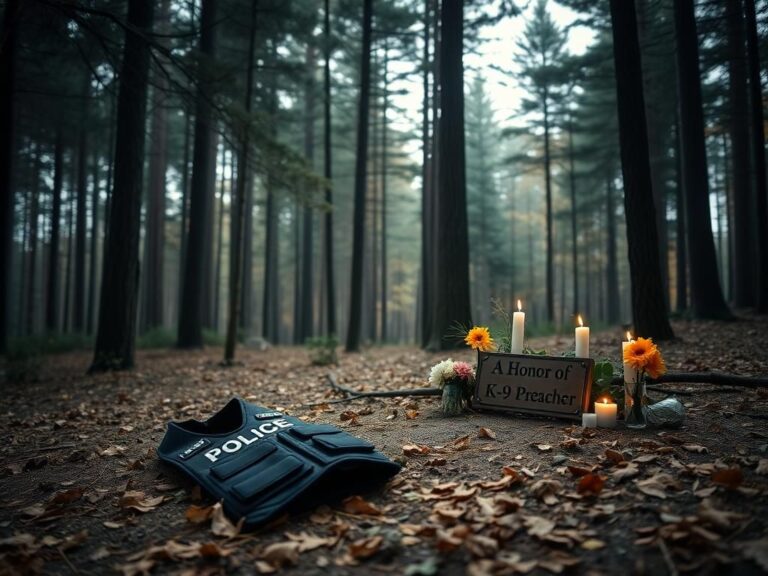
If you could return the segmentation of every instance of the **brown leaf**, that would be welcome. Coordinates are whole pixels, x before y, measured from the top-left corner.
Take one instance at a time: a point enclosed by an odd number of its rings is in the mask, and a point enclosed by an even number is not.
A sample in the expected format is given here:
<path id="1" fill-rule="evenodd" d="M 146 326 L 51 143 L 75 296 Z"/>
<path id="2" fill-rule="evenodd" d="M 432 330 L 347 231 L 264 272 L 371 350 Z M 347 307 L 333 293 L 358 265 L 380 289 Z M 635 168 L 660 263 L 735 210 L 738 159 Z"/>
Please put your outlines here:
<path id="1" fill-rule="evenodd" d="M 619 451 L 615 450 L 609 448 L 605 450 L 605 455 L 608 460 L 615 465 L 619 464 L 625 460 L 623 455 Z"/>
<path id="2" fill-rule="evenodd" d="M 708 449 L 706 447 L 699 445 L 691 444 L 687 444 L 689 445 L 683 445 L 682 448 L 687 451 L 697 453 L 708 453 Z"/>
<path id="3" fill-rule="evenodd" d="M 527 533 L 531 536 L 533 536 L 541 538 L 546 536 L 552 532 L 556 525 L 552 520 L 539 516 L 528 516 L 524 518 L 524 523 L 527 529 Z"/>
<path id="4" fill-rule="evenodd" d="M 558 503 L 557 495 L 562 489 L 562 483 L 557 480 L 545 478 L 537 481 L 530 488 L 531 492 L 538 498 L 548 505 L 554 505 Z"/>
<path id="5" fill-rule="evenodd" d="M 340 414 L 340 421 L 348 421 L 352 425 L 360 425 L 359 419 L 359 415 L 355 412 L 351 410 L 347 410 Z"/>
<path id="6" fill-rule="evenodd" d="M 376 516 L 381 515 L 381 511 L 374 505 L 364 500 L 361 496 L 355 495 L 344 500 L 342 504 L 342 508 L 347 514 L 362 515 L 371 515 Z"/>
<path id="7" fill-rule="evenodd" d="M 379 535 L 358 540 L 349 544 L 348 551 L 351 557 L 357 560 L 366 559 L 376 554 L 380 549 L 383 542 L 383 537 Z"/>
<path id="8" fill-rule="evenodd" d="M 470 444 L 470 439 L 469 435 L 465 435 L 467 436 L 460 437 L 451 442 L 450 445 L 454 449 L 458 451 L 465 450 L 469 448 Z"/>
<path id="9" fill-rule="evenodd" d="M 759 461 L 755 471 L 759 475 L 768 475 L 768 459 L 762 458 Z"/>
<path id="10" fill-rule="evenodd" d="M 625 466 L 617 469 L 611 473 L 611 477 L 617 482 L 632 478 L 640 474 L 640 469 L 634 463 L 630 462 Z"/>
<path id="11" fill-rule="evenodd" d="M 435 457 L 425 462 L 425 465 L 428 466 L 432 467 L 443 466 L 447 464 L 447 460 L 445 458 L 439 457 Z"/>
<path id="12" fill-rule="evenodd" d="M 237 524 L 233 524 L 226 516 L 221 502 L 217 502 L 212 508 L 213 508 L 211 515 L 211 532 L 216 536 L 227 538 L 231 538 L 237 536 L 240 532 L 245 518 L 241 518 Z"/>
<path id="13" fill-rule="evenodd" d="M 591 473 L 581 477 L 578 483 L 577 489 L 579 493 L 587 493 L 596 495 L 601 492 L 605 483 L 605 477 L 598 474 Z"/>
<path id="14" fill-rule="evenodd" d="M 730 468 L 720 469 L 712 473 L 711 478 L 712 482 L 718 485 L 729 489 L 734 490 L 740 486 L 744 479 L 742 471 L 738 466 Z"/>
<path id="15" fill-rule="evenodd" d="M 66 505 L 81 499 L 84 493 L 84 488 L 73 488 L 68 490 L 58 492 L 49 500 L 49 505 Z"/>
<path id="16" fill-rule="evenodd" d="M 338 542 L 339 538 L 335 537 L 321 537 L 305 532 L 299 534 L 285 533 L 286 537 L 292 541 L 298 542 L 299 546 L 298 551 L 301 553 L 314 550 L 323 547 L 333 547 Z"/>
<path id="17" fill-rule="evenodd" d="M 566 467 L 571 473 L 575 477 L 579 478 L 591 473 L 591 470 L 586 468 L 575 466 L 570 465 Z"/>
<path id="18" fill-rule="evenodd" d="M 419 412 L 416 410 L 410 409 L 412 410 L 406 410 L 405 412 L 405 416 L 407 420 L 411 420 L 415 419 L 419 416 Z"/>
<path id="19" fill-rule="evenodd" d="M 188 521 L 194 524 L 198 524 L 206 522 L 211 518 L 214 510 L 214 506 L 204 506 L 190 505 L 185 512 L 185 516 Z"/>
<path id="20" fill-rule="evenodd" d="M 431 451 L 431 447 L 424 445 L 411 444 L 407 444 L 402 447 L 403 453 L 406 456 L 412 456 L 429 454 Z"/>
<path id="21" fill-rule="evenodd" d="M 539 451 L 544 452 L 550 451 L 552 448 L 552 446 L 548 444 L 533 444 L 534 448 L 535 446 Z"/>
<path id="22" fill-rule="evenodd" d="M 117 445 L 113 445 L 101 451 L 100 450 L 99 455 L 105 457 L 117 456 L 121 455 L 128 449 L 124 446 Z"/>
<path id="23" fill-rule="evenodd" d="M 481 438 L 485 438 L 495 440 L 496 438 L 496 434 L 490 429 L 486 427 L 481 427 L 478 431 L 478 437 Z"/>
<path id="24" fill-rule="evenodd" d="M 280 567 L 297 564 L 299 557 L 299 549 L 300 545 L 298 542 L 289 541 L 273 543 L 265 547 L 260 555 L 260 559 L 267 562 L 273 566 Z"/>
<path id="25" fill-rule="evenodd" d="M 118 499 L 118 506 L 122 509 L 127 510 L 131 510 L 143 513 L 149 512 L 153 510 L 162 503 L 166 498 L 162 496 L 154 497 L 147 497 L 144 492 L 128 490 Z"/>

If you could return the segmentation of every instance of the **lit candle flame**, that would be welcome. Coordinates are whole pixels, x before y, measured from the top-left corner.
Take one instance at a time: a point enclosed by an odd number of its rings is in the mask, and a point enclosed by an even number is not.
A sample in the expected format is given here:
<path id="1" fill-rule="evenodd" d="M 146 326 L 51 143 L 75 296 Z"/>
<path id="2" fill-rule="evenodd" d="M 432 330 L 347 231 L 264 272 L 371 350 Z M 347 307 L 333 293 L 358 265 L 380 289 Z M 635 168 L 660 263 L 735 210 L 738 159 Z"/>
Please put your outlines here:
<path id="1" fill-rule="evenodd" d="M 626 332 L 627 341 L 630 341 L 631 343 L 632 339 L 631 332 L 629 331 Z"/>
<path id="2" fill-rule="evenodd" d="M 518 311 L 521 311 L 522 307 L 520 298 L 519 300 L 518 298 L 517 303 Z"/>
<path id="3" fill-rule="evenodd" d="M 583 321 L 581 315 L 578 315 L 578 322 L 580 327 L 583 327 Z"/>
<path id="4" fill-rule="evenodd" d="M 609 403 L 608 398 L 604 397 L 603 399 L 602 397 L 602 402 L 603 404 L 607 404 Z"/>

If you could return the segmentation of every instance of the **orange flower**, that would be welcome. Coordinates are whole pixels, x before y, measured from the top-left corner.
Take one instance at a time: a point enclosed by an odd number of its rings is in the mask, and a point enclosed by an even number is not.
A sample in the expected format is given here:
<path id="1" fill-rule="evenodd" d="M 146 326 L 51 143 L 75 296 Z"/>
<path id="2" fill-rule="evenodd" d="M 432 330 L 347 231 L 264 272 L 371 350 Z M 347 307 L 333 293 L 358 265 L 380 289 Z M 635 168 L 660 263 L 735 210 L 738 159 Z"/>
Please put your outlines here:
<path id="1" fill-rule="evenodd" d="M 473 349 L 483 351 L 488 351 L 492 350 L 494 346 L 494 342 L 487 327 L 477 327 L 477 326 L 470 329 L 465 338 L 465 343 Z"/>
<path id="2" fill-rule="evenodd" d="M 647 367 L 652 360 L 654 355 L 658 354 L 658 350 L 651 339 L 646 339 L 641 337 L 627 345 L 624 350 L 623 357 L 624 362 L 628 364 L 634 369 L 638 371 L 645 371 Z"/>
<path id="3" fill-rule="evenodd" d="M 657 348 L 654 354 L 653 353 L 646 367 L 646 371 L 651 378 L 655 379 L 657 378 L 666 372 L 666 366 L 661 354 Z"/>

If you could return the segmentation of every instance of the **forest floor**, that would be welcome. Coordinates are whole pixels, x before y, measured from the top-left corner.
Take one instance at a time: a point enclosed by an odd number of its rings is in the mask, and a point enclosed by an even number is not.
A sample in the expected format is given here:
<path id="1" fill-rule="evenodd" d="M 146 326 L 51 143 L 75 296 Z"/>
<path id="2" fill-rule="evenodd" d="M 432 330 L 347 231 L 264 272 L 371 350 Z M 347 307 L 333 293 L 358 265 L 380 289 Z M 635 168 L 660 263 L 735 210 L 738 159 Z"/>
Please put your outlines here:
<path id="1" fill-rule="evenodd" d="M 354 355 L 342 354 L 338 367 L 312 366 L 304 349 L 240 350 L 238 366 L 222 368 L 220 348 L 191 352 L 160 350 L 139 352 L 135 372 L 84 376 L 91 357 L 86 351 L 42 358 L 32 382 L 7 382 L 0 408 L 0 574 L 41 572 L 66 574 L 145 573 L 217 574 L 221 573 L 352 574 L 364 569 L 373 574 L 645 574 L 759 574 L 768 568 L 768 391 L 672 384 L 688 408 L 684 428 L 674 431 L 613 429 L 587 430 L 565 421 L 476 413 L 450 418 L 442 416 L 438 398 L 369 399 L 330 404 L 342 395 L 328 387 L 327 374 L 332 371 L 344 386 L 362 390 L 425 387 L 429 366 L 442 357 L 410 348 L 379 347 Z M 160 463 L 155 452 L 169 419 L 206 418 L 235 396 L 315 422 L 333 423 L 374 442 L 382 452 L 406 466 L 383 490 L 280 522 L 258 532 L 241 534 L 189 482 Z M 660 345 L 671 371 L 720 370 L 746 375 L 768 374 L 768 317 L 745 317 L 733 323 L 674 322 L 678 340 Z M 618 357 L 617 334 L 592 334 L 593 357 Z M 572 346 L 569 337 L 532 340 L 532 345 L 562 351 Z M 453 357 L 472 360 L 472 353 L 461 351 Z"/>

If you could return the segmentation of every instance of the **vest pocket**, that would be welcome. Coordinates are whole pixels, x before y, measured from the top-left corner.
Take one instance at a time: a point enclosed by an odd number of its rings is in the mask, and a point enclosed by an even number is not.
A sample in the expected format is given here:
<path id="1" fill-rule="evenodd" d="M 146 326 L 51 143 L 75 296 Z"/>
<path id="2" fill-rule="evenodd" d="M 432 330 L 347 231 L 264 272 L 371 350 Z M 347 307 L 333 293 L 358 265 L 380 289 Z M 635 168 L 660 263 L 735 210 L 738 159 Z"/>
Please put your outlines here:
<path id="1" fill-rule="evenodd" d="M 218 464 L 210 469 L 210 473 L 216 478 L 220 480 L 225 480 L 233 476 L 247 468 L 253 466 L 277 450 L 277 448 L 272 442 L 263 442 L 258 445 L 251 448 L 246 448 L 239 454 L 230 460 Z"/>
<path id="2" fill-rule="evenodd" d="M 277 485 L 281 484 L 285 485 L 303 476 L 302 472 L 305 468 L 305 464 L 298 459 L 287 454 L 285 457 L 273 463 L 269 466 L 253 474 L 248 478 L 235 485 L 232 490 L 237 497 L 241 500 L 249 500 L 261 495 Z"/>
<path id="3" fill-rule="evenodd" d="M 336 453 L 355 452 L 372 452 L 374 449 L 374 445 L 367 441 L 362 439 L 340 431 L 335 434 L 325 434 L 312 437 L 312 443 L 317 446 L 328 452 Z"/>

